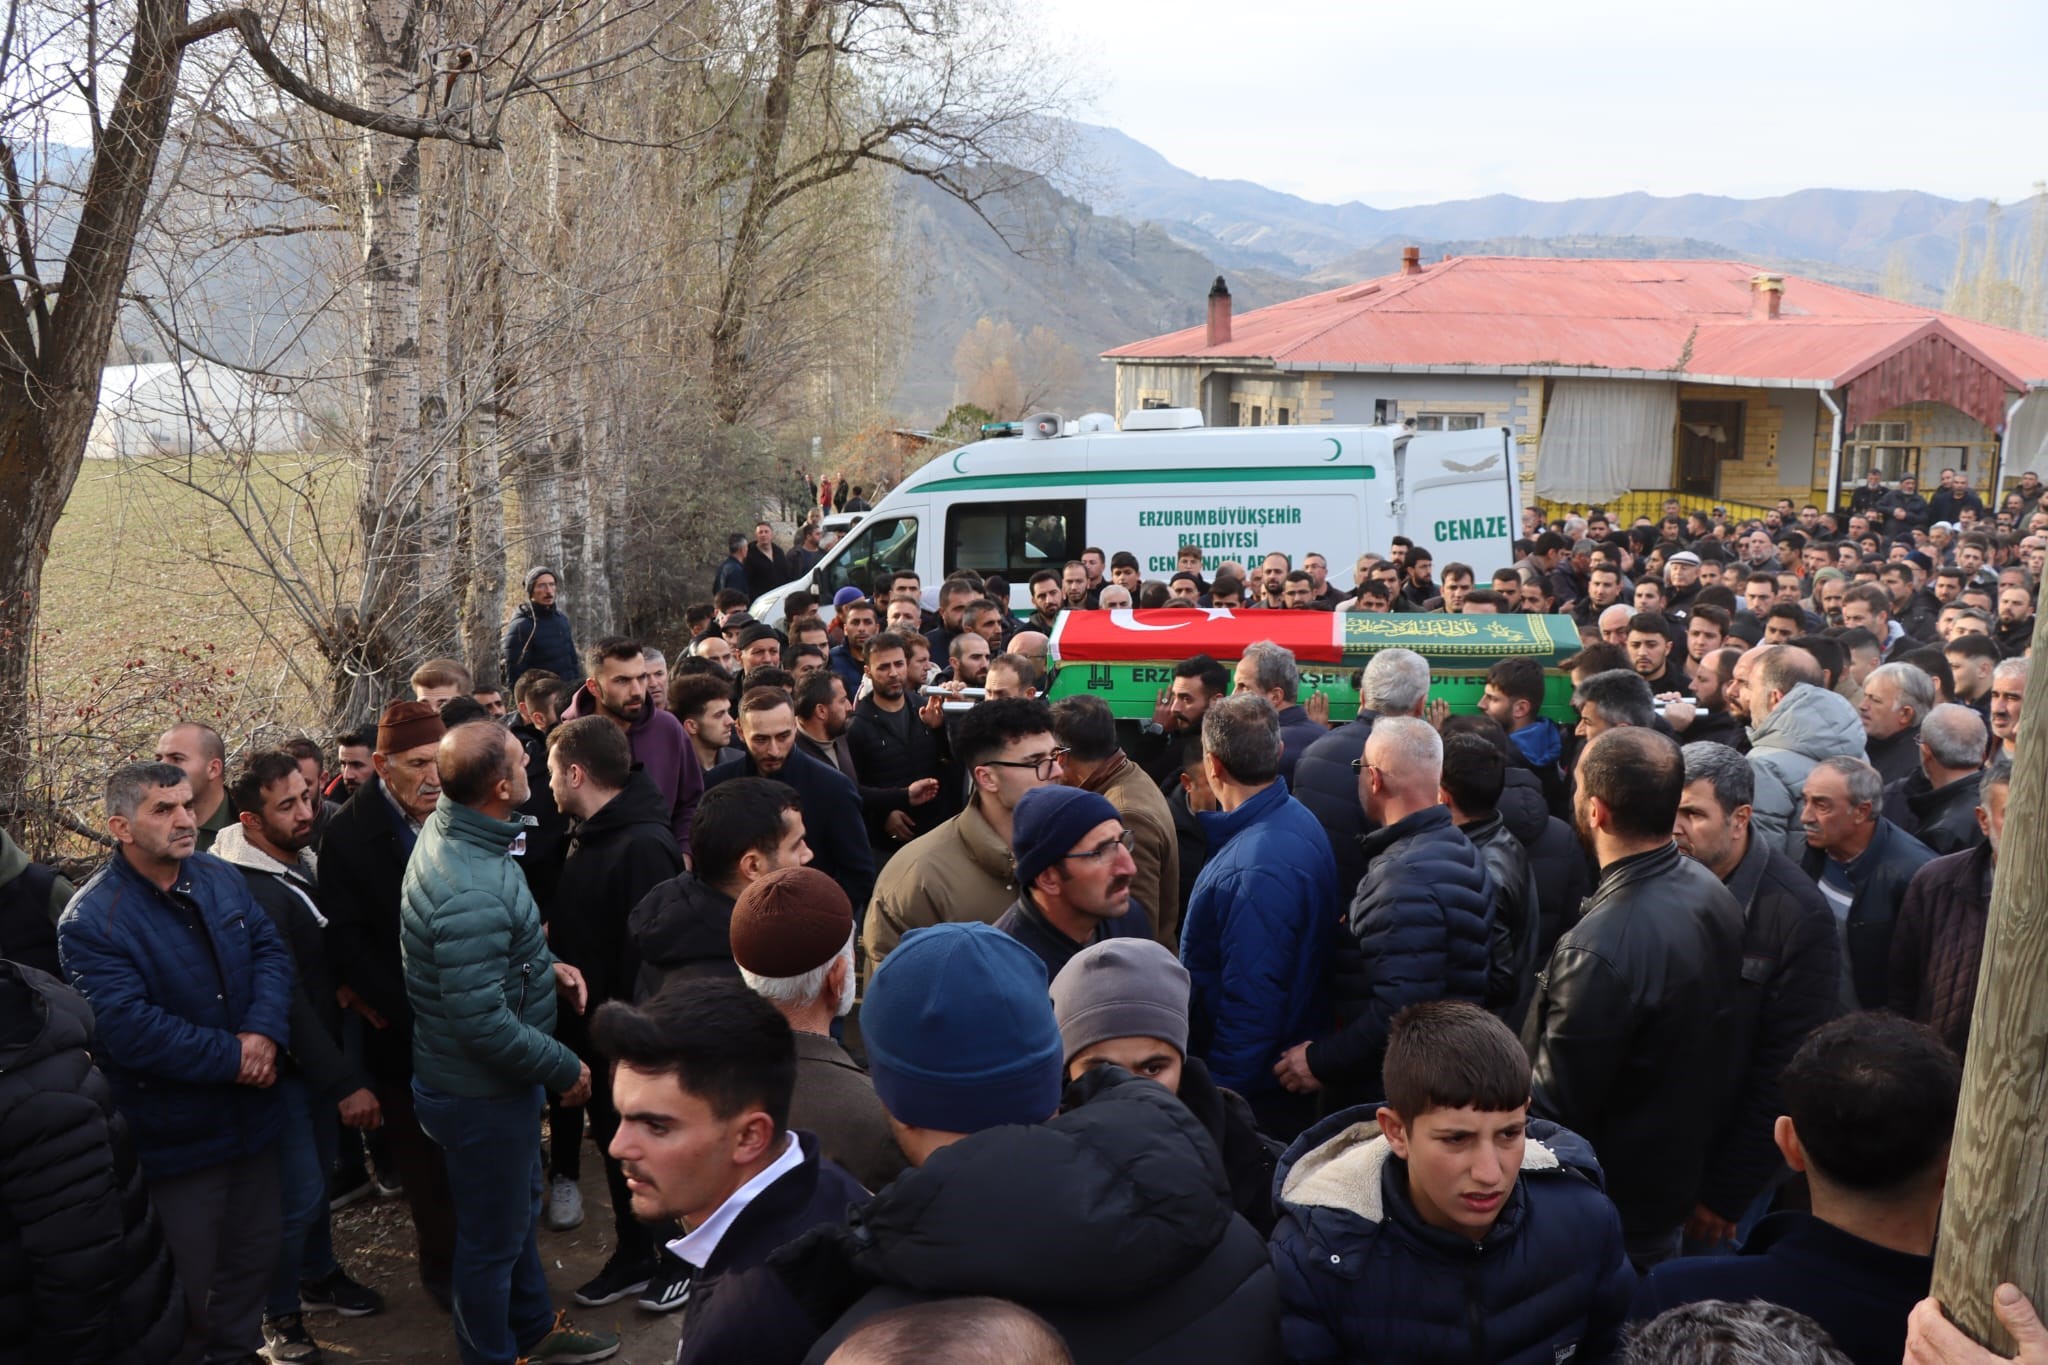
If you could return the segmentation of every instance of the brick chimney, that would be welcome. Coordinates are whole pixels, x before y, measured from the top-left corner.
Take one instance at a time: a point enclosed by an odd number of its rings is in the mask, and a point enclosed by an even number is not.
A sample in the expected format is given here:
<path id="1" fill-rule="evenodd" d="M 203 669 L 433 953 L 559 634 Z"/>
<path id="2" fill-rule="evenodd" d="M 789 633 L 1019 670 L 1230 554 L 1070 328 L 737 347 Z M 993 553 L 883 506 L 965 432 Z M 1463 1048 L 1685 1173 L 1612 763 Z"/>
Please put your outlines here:
<path id="1" fill-rule="evenodd" d="M 1752 320 L 1768 320 L 1779 318 L 1785 284 L 1783 275 L 1769 273 L 1760 273 L 1752 277 L 1750 282 L 1752 290 L 1749 315 Z"/>
<path id="2" fill-rule="evenodd" d="M 1407 275 L 1413 275 L 1421 273 L 1420 250 L 1418 246 L 1408 246 L 1403 248 L 1402 255 L 1402 274 Z"/>
<path id="3" fill-rule="evenodd" d="M 1214 347 L 1229 343 L 1232 338 L 1232 302 L 1230 293 L 1223 277 L 1218 275 L 1207 297 L 1206 347 Z"/>

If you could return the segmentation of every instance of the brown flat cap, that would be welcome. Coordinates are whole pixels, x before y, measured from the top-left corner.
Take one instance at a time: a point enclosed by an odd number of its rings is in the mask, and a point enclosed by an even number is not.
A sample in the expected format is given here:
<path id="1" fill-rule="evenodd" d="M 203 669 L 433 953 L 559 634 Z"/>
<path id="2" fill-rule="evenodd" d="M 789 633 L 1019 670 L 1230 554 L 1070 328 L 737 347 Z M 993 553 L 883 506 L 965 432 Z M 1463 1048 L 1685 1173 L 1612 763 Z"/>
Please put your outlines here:
<path id="1" fill-rule="evenodd" d="M 731 921 L 730 940 L 734 960 L 746 971 L 767 978 L 798 977 L 829 962 L 843 951 L 854 928 L 849 897 L 832 878 L 812 867 L 777 869 L 749 885 L 737 899 Z"/>
<path id="2" fill-rule="evenodd" d="M 379 720 L 376 751 L 388 755 L 439 743 L 446 731 L 440 711 L 434 703 L 424 701 L 396 700 L 386 706 Z"/>

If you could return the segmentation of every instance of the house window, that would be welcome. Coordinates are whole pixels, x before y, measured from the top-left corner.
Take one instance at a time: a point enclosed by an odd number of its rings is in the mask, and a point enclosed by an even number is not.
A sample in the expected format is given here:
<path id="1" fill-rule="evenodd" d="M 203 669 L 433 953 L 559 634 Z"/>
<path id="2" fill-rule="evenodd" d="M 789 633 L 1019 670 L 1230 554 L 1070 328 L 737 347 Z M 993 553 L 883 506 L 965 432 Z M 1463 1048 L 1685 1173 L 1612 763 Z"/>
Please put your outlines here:
<path id="1" fill-rule="evenodd" d="M 1472 431 L 1480 429 L 1483 419 L 1482 414 L 1472 413 L 1420 412 L 1414 419 L 1414 429 L 1419 432 Z"/>
<path id="2" fill-rule="evenodd" d="M 1263 424 L 1263 416 L 1264 410 L 1262 405 L 1253 405 L 1249 409 L 1248 425 L 1256 427 Z"/>
<path id="3" fill-rule="evenodd" d="M 1886 482 L 1893 482 L 1908 474 L 1919 476 L 1920 449 L 1909 443 L 1910 427 L 1906 421 L 1875 421 L 1861 423 L 1856 428 L 1854 438 L 1845 451 L 1841 477 L 1844 487 L 1863 482 L 1874 468 Z"/>

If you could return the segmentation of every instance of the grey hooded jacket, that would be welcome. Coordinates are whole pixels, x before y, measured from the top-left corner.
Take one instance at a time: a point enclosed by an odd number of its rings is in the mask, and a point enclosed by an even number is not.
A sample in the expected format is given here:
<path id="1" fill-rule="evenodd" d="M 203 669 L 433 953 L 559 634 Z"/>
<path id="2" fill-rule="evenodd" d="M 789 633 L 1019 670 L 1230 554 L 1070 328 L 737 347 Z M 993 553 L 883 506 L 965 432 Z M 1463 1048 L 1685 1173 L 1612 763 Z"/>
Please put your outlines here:
<path id="1" fill-rule="evenodd" d="M 1804 784 L 1813 767 L 1832 757 L 1864 758 L 1866 737 L 1855 707 L 1839 695 L 1803 682 L 1790 690 L 1762 723 L 1751 727 L 1749 759 L 1755 776 L 1752 829 L 1797 862 L 1804 854 L 1807 846 L 1799 818 Z"/>

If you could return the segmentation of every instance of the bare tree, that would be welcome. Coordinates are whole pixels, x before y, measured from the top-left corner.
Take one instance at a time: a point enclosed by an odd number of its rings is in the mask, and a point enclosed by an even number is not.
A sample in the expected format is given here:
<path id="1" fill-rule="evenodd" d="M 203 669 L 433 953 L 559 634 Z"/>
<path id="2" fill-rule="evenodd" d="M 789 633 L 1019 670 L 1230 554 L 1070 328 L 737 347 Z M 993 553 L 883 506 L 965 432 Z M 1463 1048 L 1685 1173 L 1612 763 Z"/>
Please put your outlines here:
<path id="1" fill-rule="evenodd" d="M 0 168 L 7 222 L 0 258 L 0 445 L 0 737 L 0 812 L 18 810 L 27 756 L 29 664 L 50 537 L 77 477 L 144 212 L 168 135 L 188 50 L 210 37 L 233 37 L 279 98 L 303 104 L 397 148 L 435 141 L 482 149 L 500 148 L 499 128 L 513 96 L 545 92 L 582 77 L 576 70 L 551 68 L 545 43 L 509 44 L 487 58 L 472 47 L 463 98 L 420 101 L 440 78 L 394 64 L 408 54 L 388 0 L 366 0 L 363 17 L 392 48 L 392 64 L 365 71 L 366 102 L 346 98 L 305 79 L 272 46 L 274 26 L 249 7 L 224 8 L 194 19 L 187 0 L 131 0 L 126 6 L 83 0 L 68 8 L 38 0 L 8 0 L 0 50 L 0 90 L 8 133 Z M 51 120 L 73 120 L 90 134 L 83 173 L 67 182 L 54 166 Z M 100 86 L 100 74 L 120 67 L 123 75 L 111 95 Z M 386 163 L 403 168 L 402 152 Z"/>

